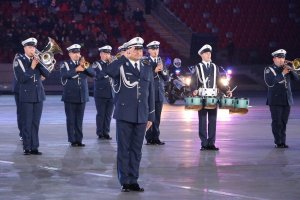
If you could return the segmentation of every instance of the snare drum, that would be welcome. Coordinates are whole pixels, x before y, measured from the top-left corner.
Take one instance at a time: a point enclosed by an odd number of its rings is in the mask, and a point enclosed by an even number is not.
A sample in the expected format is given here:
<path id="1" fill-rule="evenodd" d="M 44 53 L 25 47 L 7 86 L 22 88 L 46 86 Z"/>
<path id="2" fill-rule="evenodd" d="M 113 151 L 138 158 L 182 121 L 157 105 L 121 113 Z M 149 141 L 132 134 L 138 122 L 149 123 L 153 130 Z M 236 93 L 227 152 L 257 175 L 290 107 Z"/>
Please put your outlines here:
<path id="1" fill-rule="evenodd" d="M 204 108 L 207 109 L 213 109 L 217 108 L 217 104 L 218 100 L 217 97 L 204 97 Z"/>
<path id="2" fill-rule="evenodd" d="M 201 110 L 202 108 L 202 98 L 198 97 L 186 97 L 185 100 L 185 109 L 192 110 Z"/>
<path id="3" fill-rule="evenodd" d="M 230 110 L 230 112 L 235 113 L 242 114 L 246 114 L 248 112 L 249 100 L 248 98 L 236 98 L 235 100 L 234 109 Z"/>
<path id="4" fill-rule="evenodd" d="M 234 109 L 235 99 L 233 98 L 226 97 L 222 97 L 220 100 L 220 107 L 218 108 L 223 109 Z"/>

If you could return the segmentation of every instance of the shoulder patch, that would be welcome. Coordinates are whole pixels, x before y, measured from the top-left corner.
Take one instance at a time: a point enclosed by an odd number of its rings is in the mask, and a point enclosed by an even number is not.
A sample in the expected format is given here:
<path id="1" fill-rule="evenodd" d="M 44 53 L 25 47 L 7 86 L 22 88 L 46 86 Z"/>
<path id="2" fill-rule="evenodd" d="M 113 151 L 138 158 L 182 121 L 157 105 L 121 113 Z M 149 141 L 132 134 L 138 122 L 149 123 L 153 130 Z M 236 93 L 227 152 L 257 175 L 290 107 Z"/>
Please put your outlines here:
<path id="1" fill-rule="evenodd" d="M 16 59 L 13 64 L 14 67 L 17 67 L 19 63 L 18 62 Z"/>
<path id="2" fill-rule="evenodd" d="M 97 63 L 95 61 L 92 65 L 92 68 L 95 68 L 93 69 L 97 68 Z"/>
<path id="3" fill-rule="evenodd" d="M 151 64 L 150 63 L 148 59 L 147 59 L 143 60 L 140 62 L 147 65 Z"/>
<path id="4" fill-rule="evenodd" d="M 270 73 L 270 69 L 266 69 L 265 72 L 266 74 Z"/>

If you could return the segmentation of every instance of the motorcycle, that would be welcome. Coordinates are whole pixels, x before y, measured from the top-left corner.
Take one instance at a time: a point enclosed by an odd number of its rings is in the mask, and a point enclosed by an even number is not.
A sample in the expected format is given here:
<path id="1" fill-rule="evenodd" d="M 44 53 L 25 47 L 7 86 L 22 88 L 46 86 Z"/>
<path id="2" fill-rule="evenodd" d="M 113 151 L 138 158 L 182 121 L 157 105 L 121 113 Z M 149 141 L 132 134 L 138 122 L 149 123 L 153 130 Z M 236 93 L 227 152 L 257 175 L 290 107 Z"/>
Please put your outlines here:
<path id="1" fill-rule="evenodd" d="M 177 101 L 175 100 L 184 100 L 185 97 L 191 95 L 192 92 L 190 87 L 191 81 L 191 74 L 187 73 L 188 74 L 182 74 L 179 68 L 177 71 L 176 69 L 174 74 L 170 74 L 169 79 L 165 86 L 165 95 L 166 99 L 169 104 L 173 104 Z"/>

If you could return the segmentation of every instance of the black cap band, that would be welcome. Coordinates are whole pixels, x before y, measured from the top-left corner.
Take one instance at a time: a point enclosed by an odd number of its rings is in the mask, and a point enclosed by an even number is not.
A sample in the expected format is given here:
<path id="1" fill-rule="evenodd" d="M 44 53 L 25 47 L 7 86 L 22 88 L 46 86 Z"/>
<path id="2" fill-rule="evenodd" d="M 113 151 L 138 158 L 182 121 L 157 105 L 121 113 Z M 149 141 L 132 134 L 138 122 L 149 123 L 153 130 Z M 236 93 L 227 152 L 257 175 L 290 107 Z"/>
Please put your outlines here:
<path id="1" fill-rule="evenodd" d="M 281 53 L 277 54 L 276 54 L 272 57 L 285 58 L 285 54 Z"/>
<path id="2" fill-rule="evenodd" d="M 27 46 L 32 46 L 36 47 L 36 43 L 32 42 L 27 42 L 29 43 L 25 43 L 24 46 L 24 47 Z"/>
<path id="3" fill-rule="evenodd" d="M 212 52 L 210 48 L 205 48 L 207 49 L 203 49 L 200 53 L 201 54 L 208 52 Z"/>
<path id="4" fill-rule="evenodd" d="M 68 51 L 72 53 L 76 53 L 80 52 L 80 48 L 73 48 L 75 49 L 71 49 Z"/>
<path id="5" fill-rule="evenodd" d="M 111 53 L 111 50 L 105 49 L 101 49 L 100 52 L 109 53 Z"/>
<path id="6" fill-rule="evenodd" d="M 150 45 L 152 46 L 148 46 L 148 49 L 159 49 L 159 45 Z"/>

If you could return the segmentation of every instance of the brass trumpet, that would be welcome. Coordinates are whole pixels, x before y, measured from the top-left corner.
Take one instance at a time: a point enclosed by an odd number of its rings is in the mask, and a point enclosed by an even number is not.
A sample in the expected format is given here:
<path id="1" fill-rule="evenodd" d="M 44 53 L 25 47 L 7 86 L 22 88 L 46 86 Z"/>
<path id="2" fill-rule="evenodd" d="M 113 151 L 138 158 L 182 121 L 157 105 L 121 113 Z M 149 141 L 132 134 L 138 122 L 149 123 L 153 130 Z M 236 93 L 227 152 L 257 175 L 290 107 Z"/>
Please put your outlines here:
<path id="1" fill-rule="evenodd" d="M 90 63 L 86 61 L 84 57 L 82 56 L 79 60 L 80 65 L 84 68 L 86 69 L 89 68 L 90 64 Z"/>
<path id="2" fill-rule="evenodd" d="M 297 58 L 292 61 L 286 60 L 285 59 L 284 66 L 285 67 L 292 71 L 296 71 L 300 70 L 300 58 Z M 292 67 L 288 65 L 288 64 L 292 64 Z"/>

